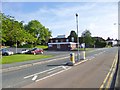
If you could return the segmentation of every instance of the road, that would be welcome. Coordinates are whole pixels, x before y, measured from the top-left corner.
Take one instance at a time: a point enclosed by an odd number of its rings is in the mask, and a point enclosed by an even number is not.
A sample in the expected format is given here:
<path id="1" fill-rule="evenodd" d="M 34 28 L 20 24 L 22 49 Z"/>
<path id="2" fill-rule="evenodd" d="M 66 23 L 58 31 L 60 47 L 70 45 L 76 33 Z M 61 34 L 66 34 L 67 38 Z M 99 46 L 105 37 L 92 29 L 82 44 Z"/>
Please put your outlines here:
<path id="1" fill-rule="evenodd" d="M 19 70 L 11 71 L 2 73 L 2 82 L 3 88 L 22 88 L 20 87 L 27 88 L 25 87 L 34 88 L 82 88 L 86 87 L 91 88 L 99 88 L 104 80 L 112 64 L 114 59 L 117 52 L 117 48 L 112 48 L 106 49 L 108 48 L 104 48 L 102 49 L 98 49 L 91 51 L 87 51 L 86 54 L 86 59 L 84 63 L 78 63 L 74 66 L 66 66 L 65 63 L 69 61 L 69 58 L 68 58 L 61 60 L 53 61 L 46 63 L 45 63 L 38 65 L 33 66 Z"/>

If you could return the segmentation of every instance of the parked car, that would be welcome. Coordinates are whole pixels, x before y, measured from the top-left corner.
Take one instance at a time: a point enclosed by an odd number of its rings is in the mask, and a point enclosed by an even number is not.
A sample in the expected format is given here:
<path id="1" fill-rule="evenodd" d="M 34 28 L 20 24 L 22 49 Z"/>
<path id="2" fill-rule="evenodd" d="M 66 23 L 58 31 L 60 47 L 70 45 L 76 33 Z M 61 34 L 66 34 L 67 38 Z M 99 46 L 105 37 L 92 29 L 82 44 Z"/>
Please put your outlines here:
<path id="1" fill-rule="evenodd" d="M 1 49 L 2 55 L 8 56 L 9 55 L 13 55 L 14 53 L 13 52 L 9 50 L 4 48 L 5 49 Z"/>
<path id="2" fill-rule="evenodd" d="M 38 54 L 43 54 L 43 49 L 35 48 L 32 49 L 25 53 L 28 54 L 35 54 L 33 55 Z"/>
<path id="3" fill-rule="evenodd" d="M 23 54 L 29 51 L 28 49 L 21 49 L 23 50 L 17 53 Z"/>

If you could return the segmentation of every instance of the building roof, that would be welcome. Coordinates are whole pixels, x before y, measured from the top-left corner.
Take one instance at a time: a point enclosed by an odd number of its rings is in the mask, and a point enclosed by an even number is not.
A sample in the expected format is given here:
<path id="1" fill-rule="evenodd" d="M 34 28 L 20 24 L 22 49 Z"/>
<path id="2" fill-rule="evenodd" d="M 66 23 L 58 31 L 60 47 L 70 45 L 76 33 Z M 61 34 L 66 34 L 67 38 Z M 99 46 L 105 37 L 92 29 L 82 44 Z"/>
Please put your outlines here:
<path id="1" fill-rule="evenodd" d="M 50 44 L 54 45 L 52 44 L 76 44 L 78 43 L 70 42 L 58 42 L 56 43 L 48 43 L 48 45 Z"/>
<path id="2" fill-rule="evenodd" d="M 66 36 L 64 35 L 59 35 L 55 38 L 66 38 Z"/>

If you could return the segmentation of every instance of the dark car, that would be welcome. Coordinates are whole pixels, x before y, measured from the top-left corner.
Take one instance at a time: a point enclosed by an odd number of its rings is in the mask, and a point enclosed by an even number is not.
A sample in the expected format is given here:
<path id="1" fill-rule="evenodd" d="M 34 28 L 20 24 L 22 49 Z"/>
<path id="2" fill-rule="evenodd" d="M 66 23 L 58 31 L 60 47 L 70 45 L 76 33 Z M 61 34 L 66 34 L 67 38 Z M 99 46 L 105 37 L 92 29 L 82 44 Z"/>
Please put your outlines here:
<path id="1" fill-rule="evenodd" d="M 33 55 L 38 54 L 43 54 L 43 49 L 35 48 L 32 49 L 25 53 L 28 54 L 35 54 Z"/>
<path id="2" fill-rule="evenodd" d="M 13 55 L 14 53 L 13 52 L 9 50 L 4 48 L 5 49 L 2 49 L 0 50 L 2 54 L 3 55 L 8 56 L 9 55 Z"/>

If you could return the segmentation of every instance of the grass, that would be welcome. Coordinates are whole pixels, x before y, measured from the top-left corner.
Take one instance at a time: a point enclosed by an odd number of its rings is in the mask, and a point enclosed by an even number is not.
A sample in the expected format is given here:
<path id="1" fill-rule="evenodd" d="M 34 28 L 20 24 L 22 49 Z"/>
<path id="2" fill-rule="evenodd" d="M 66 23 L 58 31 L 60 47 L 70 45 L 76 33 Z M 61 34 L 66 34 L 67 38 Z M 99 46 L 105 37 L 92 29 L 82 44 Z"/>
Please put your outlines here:
<path id="1" fill-rule="evenodd" d="M 2 64 L 8 64 L 13 63 L 26 61 L 35 60 L 41 59 L 48 58 L 52 57 L 54 55 L 36 55 L 22 54 L 17 54 L 15 55 L 7 56 L 3 56 L 2 59 Z"/>
<path id="2" fill-rule="evenodd" d="M 111 48 L 113 46 L 109 45 L 106 45 L 106 48 Z"/>
<path id="3" fill-rule="evenodd" d="M 37 45 L 36 48 L 38 48 L 47 49 L 48 47 L 49 46 L 41 45 Z"/>

